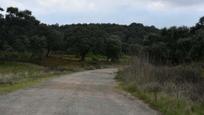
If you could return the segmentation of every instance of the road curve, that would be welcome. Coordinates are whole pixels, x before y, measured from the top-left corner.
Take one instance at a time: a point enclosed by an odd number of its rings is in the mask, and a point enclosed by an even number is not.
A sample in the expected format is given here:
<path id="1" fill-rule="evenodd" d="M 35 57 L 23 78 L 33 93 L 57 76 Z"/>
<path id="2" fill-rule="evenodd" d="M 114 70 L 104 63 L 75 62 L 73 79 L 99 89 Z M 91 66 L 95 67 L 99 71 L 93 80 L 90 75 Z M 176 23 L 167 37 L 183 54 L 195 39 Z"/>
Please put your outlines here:
<path id="1" fill-rule="evenodd" d="M 157 115 L 157 112 L 151 109 L 146 105 L 137 99 L 133 99 L 129 98 L 115 88 L 117 84 L 114 80 L 115 73 L 117 72 L 117 69 L 101 69 L 99 70 L 94 70 L 76 73 L 49 80 L 45 82 L 40 85 L 30 88 L 22 90 L 17 91 L 9 94 L 0 96 L 0 115 Z"/>

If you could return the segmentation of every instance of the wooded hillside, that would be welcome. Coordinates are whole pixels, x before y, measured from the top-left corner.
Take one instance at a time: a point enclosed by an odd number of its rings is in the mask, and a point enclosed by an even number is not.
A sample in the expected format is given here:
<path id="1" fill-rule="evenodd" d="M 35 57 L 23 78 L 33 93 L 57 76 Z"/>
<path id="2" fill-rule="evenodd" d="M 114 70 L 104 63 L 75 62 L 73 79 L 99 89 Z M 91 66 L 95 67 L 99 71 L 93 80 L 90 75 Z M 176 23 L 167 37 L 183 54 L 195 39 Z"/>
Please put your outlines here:
<path id="1" fill-rule="evenodd" d="M 82 61 L 83 61 L 88 53 L 92 53 L 95 55 L 103 55 L 107 57 L 107 60 L 117 61 L 123 54 L 128 55 L 144 55 L 150 58 L 153 63 L 157 62 L 162 63 L 171 63 L 175 64 L 194 61 L 199 61 L 203 59 L 204 53 L 204 18 L 201 18 L 198 22 L 194 27 L 175 27 L 159 29 L 153 26 L 145 26 L 139 23 L 133 23 L 129 25 L 107 24 L 83 24 L 61 25 L 56 24 L 54 25 L 43 24 L 33 16 L 31 11 L 27 10 L 20 10 L 14 7 L 10 7 L 4 10 L 0 8 L 1 11 L 7 13 L 0 13 L 0 60 L 14 60 L 37 59 L 41 59 L 44 57 L 54 54 L 74 54 L 80 56 Z"/>

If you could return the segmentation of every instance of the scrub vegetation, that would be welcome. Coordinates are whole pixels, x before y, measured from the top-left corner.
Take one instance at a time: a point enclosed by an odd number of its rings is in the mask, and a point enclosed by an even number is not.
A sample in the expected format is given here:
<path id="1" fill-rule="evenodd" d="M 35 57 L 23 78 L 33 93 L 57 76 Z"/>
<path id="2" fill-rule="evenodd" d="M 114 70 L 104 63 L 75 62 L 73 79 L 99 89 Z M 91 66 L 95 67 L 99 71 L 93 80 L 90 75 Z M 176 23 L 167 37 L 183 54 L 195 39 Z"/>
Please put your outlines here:
<path id="1" fill-rule="evenodd" d="M 15 7 L 9 7 L 5 9 L 0 8 L 0 92 L 7 92 L 26 87 L 53 76 L 69 72 L 81 71 L 89 69 L 96 69 L 121 65 L 130 64 L 122 69 L 117 77 L 121 82 L 123 88 L 128 91 L 144 100 L 154 107 L 158 109 L 166 115 L 204 115 L 204 78 L 203 73 L 204 67 L 203 63 L 204 55 L 204 17 L 201 17 L 199 21 L 194 26 L 190 27 L 182 26 L 183 27 L 157 28 L 154 26 L 146 26 L 140 23 L 133 23 L 129 25 L 109 24 L 72 24 L 58 25 L 60 24 L 49 25 L 41 22 L 33 16 L 31 11 L 27 10 L 21 10 Z"/>

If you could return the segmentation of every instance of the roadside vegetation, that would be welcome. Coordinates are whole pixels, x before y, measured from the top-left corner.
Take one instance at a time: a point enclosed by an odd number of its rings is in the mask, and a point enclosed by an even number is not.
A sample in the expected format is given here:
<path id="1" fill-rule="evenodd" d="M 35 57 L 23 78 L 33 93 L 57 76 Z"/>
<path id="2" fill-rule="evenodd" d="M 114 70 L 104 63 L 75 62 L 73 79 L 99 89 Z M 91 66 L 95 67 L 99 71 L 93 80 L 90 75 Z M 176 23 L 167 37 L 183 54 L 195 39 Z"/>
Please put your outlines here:
<path id="1" fill-rule="evenodd" d="M 204 115 L 204 90 L 203 69 L 204 65 L 202 63 L 204 59 L 204 16 L 192 27 L 185 27 L 187 26 L 165 28 L 159 29 L 153 26 L 146 26 L 140 23 L 133 23 L 129 25 L 109 24 L 75 24 L 57 25 L 59 24 L 49 25 L 41 22 L 33 16 L 31 11 L 27 10 L 21 10 L 15 7 L 9 7 L 6 9 L 0 8 L 0 92 L 7 92 L 22 88 L 47 78 L 69 72 L 81 71 L 89 69 L 96 69 L 124 65 L 129 61 L 129 66 L 120 71 L 117 79 L 121 81 L 122 87 L 126 90 L 146 101 L 166 115 Z"/>
<path id="2" fill-rule="evenodd" d="M 81 62 L 80 59 L 71 55 L 61 56 L 50 56 L 49 58 L 45 58 L 37 61 L 37 60 L 28 63 L 28 62 L 7 61 L 4 61 L 0 62 L 0 94 L 4 94 L 10 92 L 15 91 L 19 89 L 30 87 L 35 85 L 41 83 L 41 82 L 51 78 L 58 77 L 61 75 L 69 74 L 75 72 L 87 70 L 97 69 L 104 68 L 120 66 L 126 63 L 127 59 L 126 57 L 122 58 L 121 63 L 117 62 L 118 63 L 107 62 L 104 57 L 97 57 L 97 61 L 93 59 L 91 55 L 87 57 L 87 61 Z"/>
<path id="3" fill-rule="evenodd" d="M 1 62 L 0 65 L 0 94 L 9 92 L 14 91 L 18 89 L 24 88 L 30 86 L 31 86 L 36 83 L 44 79 L 52 76 L 58 73 L 56 72 L 46 71 L 46 69 L 44 67 L 37 65 L 25 63 L 13 62 Z"/>
<path id="4" fill-rule="evenodd" d="M 165 115 L 204 115 L 204 67 L 203 63 L 204 55 L 204 18 L 200 18 L 199 22 L 194 26 L 190 28 L 186 27 L 179 27 L 165 28 L 160 31 L 160 33 L 156 34 L 155 33 L 147 37 L 143 38 L 142 42 L 136 45 L 135 46 L 132 51 L 132 58 L 130 59 L 129 66 L 121 70 L 116 78 L 120 83 L 121 88 L 129 92 L 133 95 L 143 100 L 151 106 L 156 109 L 160 111 Z"/>
<path id="5" fill-rule="evenodd" d="M 0 8 L 0 11 L 4 12 L 0 14 L 0 60 L 13 61 L 24 61 L 29 62 L 39 60 L 55 55 L 61 56 L 66 55 L 74 55 L 75 57 L 79 57 L 82 62 L 87 60 L 87 57 L 91 55 L 93 59 L 97 60 L 98 57 L 105 57 L 106 61 L 116 62 L 120 59 L 122 55 L 137 55 L 141 53 L 141 52 L 150 55 L 152 60 L 156 63 L 170 63 L 174 64 L 187 63 L 202 60 L 204 53 L 204 40 L 203 38 L 204 34 L 203 30 L 204 26 L 204 18 L 200 18 L 200 19 L 196 25 L 192 27 L 175 27 L 165 28 L 159 29 L 153 26 L 145 26 L 139 23 L 133 23 L 129 25 L 109 24 L 82 24 L 60 25 L 57 24 L 53 25 L 49 25 L 42 23 L 33 16 L 31 11 L 27 10 L 21 10 L 15 7 L 8 7 L 9 8 L 5 9 Z"/>
<path id="6" fill-rule="evenodd" d="M 203 65 L 195 63 L 186 65 L 186 64 L 179 65 L 175 66 L 153 65 L 148 60 L 142 59 L 135 57 L 131 62 L 130 66 L 120 71 L 116 79 L 120 81 L 120 87 L 129 92 L 133 95 L 143 100 L 151 106 L 156 109 L 160 111 L 165 115 L 204 115 L 204 82 L 203 69 L 204 71 Z"/>
<path id="7" fill-rule="evenodd" d="M 127 59 L 122 53 L 122 43 L 119 36 L 114 34 L 108 33 L 110 27 L 113 28 L 113 24 L 108 24 L 105 31 L 101 28 L 104 26 L 99 24 L 86 26 L 86 24 L 69 25 L 65 25 L 59 26 L 58 24 L 54 25 L 49 25 L 42 23 L 33 16 L 31 11 L 27 10 L 21 10 L 15 7 L 9 7 L 6 9 L 0 8 L 0 93 L 4 93 L 14 91 L 18 89 L 25 88 L 46 79 L 59 75 L 72 72 L 110 67 L 117 66 L 124 63 Z M 115 25 L 118 29 L 119 25 Z M 113 31 L 119 31 L 117 29 Z"/>

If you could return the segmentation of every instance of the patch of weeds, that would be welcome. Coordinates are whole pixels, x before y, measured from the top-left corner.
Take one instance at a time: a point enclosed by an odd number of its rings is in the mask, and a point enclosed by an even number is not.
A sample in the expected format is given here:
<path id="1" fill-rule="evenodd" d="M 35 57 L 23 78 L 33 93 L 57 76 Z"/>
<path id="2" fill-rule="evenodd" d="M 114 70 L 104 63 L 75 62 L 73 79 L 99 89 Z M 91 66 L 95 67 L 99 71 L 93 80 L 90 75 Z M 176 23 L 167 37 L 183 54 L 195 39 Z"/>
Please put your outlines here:
<path id="1" fill-rule="evenodd" d="M 163 92 L 160 92 L 156 95 L 158 95 L 156 102 L 155 100 L 154 93 L 150 91 L 140 90 L 138 89 L 134 83 L 130 84 L 127 84 L 126 82 L 119 80 L 119 88 L 124 90 L 128 92 L 134 96 L 142 100 L 146 103 L 149 104 L 150 107 L 159 111 L 163 114 L 166 115 L 203 115 L 204 113 L 204 105 L 202 104 L 194 103 L 190 101 L 187 101 L 183 99 L 179 99 L 173 96 L 168 95 Z"/>

